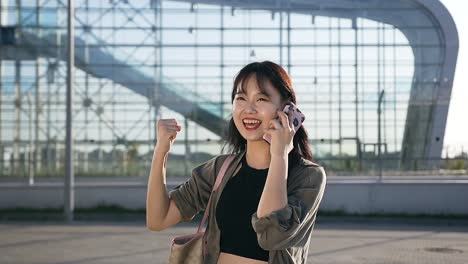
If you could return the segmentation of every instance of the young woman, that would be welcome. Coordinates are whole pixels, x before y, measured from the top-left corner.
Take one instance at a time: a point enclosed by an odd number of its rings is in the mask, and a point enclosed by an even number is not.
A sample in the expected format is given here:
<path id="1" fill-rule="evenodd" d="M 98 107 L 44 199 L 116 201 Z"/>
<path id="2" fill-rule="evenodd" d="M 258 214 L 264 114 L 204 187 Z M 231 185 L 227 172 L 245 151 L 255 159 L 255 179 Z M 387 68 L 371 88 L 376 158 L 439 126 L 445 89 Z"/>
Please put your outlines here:
<path id="1" fill-rule="evenodd" d="M 200 211 L 209 210 L 209 216 L 204 238 L 205 254 L 204 263 L 222 264 L 241 263 L 306 263 L 309 244 L 319 205 L 322 199 L 326 184 L 326 175 L 322 167 L 313 162 L 305 128 L 301 126 L 295 131 L 290 112 L 287 116 L 282 110 L 290 102 L 296 104 L 296 97 L 290 77 L 282 67 L 270 61 L 249 63 L 238 73 L 234 81 L 232 93 L 232 115 L 226 135 L 226 145 L 229 146 L 228 154 L 221 154 L 194 168 L 190 179 L 167 193 L 165 185 L 165 165 L 168 153 L 181 127 L 175 119 L 162 119 L 158 121 L 158 138 L 154 153 L 148 185 L 147 202 L 147 225 L 150 230 L 161 231 L 180 222 L 190 221 Z M 216 192 L 211 193 L 216 177 L 223 163 L 230 154 L 235 156 Z M 264 134 L 271 136 L 271 144 L 262 138 Z M 206 207 L 211 194 L 213 194 L 210 209 Z"/>

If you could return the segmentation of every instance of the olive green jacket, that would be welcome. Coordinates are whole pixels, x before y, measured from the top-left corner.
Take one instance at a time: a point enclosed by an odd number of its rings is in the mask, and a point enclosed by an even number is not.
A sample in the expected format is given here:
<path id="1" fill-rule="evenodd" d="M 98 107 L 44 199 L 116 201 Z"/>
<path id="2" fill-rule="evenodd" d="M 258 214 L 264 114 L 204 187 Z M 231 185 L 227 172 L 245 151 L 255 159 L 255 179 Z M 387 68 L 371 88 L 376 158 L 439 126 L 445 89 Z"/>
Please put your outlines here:
<path id="1" fill-rule="evenodd" d="M 259 246 L 265 250 L 269 251 L 269 263 L 282 264 L 293 264 L 306 263 L 310 240 L 314 226 L 318 208 L 323 196 L 326 184 L 326 175 L 323 168 L 301 157 L 299 165 L 288 169 L 287 187 L 288 205 L 262 218 L 258 218 L 256 212 L 252 215 L 251 222 L 253 228 L 257 235 Z M 221 154 L 196 167 L 192 171 L 192 177 L 169 192 L 169 197 L 174 200 L 181 213 L 184 222 L 190 221 L 201 211 L 205 210 L 218 173 L 223 163 L 230 154 Z M 242 166 L 241 159 L 245 154 L 245 150 L 241 153 L 236 154 L 217 190 L 213 194 L 209 210 L 208 222 L 203 241 L 206 251 L 204 264 L 216 264 L 220 251 L 220 231 L 216 222 L 216 207 L 221 194 L 224 187 L 238 167 Z"/>

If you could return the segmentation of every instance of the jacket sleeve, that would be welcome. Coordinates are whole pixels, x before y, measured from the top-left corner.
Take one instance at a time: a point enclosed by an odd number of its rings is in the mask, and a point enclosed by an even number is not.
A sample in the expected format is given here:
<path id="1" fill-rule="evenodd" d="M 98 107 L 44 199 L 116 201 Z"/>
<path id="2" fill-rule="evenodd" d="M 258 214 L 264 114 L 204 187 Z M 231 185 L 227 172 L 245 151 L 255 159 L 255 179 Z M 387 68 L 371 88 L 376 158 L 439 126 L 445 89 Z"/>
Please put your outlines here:
<path id="1" fill-rule="evenodd" d="M 192 176 L 185 182 L 177 186 L 169 192 L 169 198 L 174 201 L 182 216 L 182 222 L 189 222 L 201 211 L 205 210 L 210 197 L 212 188 L 215 182 L 217 162 L 217 156 L 199 165 L 192 170 Z"/>
<path id="2" fill-rule="evenodd" d="M 279 250 L 296 246 L 305 239 L 307 240 L 311 233 L 313 228 L 317 211 L 323 196 L 326 184 L 326 174 L 322 167 L 309 166 L 301 170 L 297 178 L 302 180 L 297 184 L 292 184 L 288 189 L 288 204 L 284 207 L 266 216 L 258 218 L 256 211 L 252 216 L 251 221 L 253 228 L 257 235 L 259 246 L 266 250 Z"/>

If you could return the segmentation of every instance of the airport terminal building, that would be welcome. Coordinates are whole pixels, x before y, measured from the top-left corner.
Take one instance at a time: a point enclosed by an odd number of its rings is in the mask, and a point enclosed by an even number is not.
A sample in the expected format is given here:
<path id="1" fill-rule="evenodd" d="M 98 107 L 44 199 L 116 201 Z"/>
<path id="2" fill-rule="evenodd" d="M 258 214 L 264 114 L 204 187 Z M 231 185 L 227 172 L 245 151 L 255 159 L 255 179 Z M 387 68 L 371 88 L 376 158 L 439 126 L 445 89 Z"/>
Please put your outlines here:
<path id="1" fill-rule="evenodd" d="M 303 1 L 299 0 L 255 1 L 238 0 L 234 1 L 172 1 L 154 0 L 138 1 L 120 0 L 98 1 L 75 1 L 75 64 L 73 126 L 77 175 L 144 175 L 149 167 L 156 136 L 155 122 L 161 118 L 176 118 L 185 129 L 176 142 L 173 152 L 175 160 L 180 159 L 186 166 L 172 169 L 175 175 L 185 175 L 192 165 L 220 153 L 224 130 L 231 113 L 230 95 L 235 74 L 245 65 L 253 61 L 270 60 L 282 65 L 292 77 L 300 108 L 307 117 L 305 123 L 315 159 L 335 173 L 374 175 L 380 169 L 389 174 L 439 168 L 458 49 L 458 37 L 455 25 L 447 9 L 438 0 L 351 1 Z M 65 130 L 67 27 L 67 1 L 46 0 L 16 1 L 1 0 L 0 13 L 1 36 L 0 41 L 0 155 L 3 159 L 0 175 L 18 177 L 59 175 L 62 171 Z"/>

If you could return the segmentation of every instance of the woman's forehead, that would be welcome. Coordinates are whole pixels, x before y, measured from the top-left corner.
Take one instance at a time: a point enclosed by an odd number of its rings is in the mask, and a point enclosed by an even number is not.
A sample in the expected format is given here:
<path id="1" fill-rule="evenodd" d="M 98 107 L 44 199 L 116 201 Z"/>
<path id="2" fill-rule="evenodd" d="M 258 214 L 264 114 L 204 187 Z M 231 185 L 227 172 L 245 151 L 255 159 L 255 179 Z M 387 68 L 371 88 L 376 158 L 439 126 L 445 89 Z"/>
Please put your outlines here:
<path id="1" fill-rule="evenodd" d="M 264 79 L 263 82 L 260 88 L 256 76 L 253 74 L 241 81 L 237 87 L 236 92 L 237 93 L 252 93 L 256 94 L 259 93 L 267 95 L 271 95 L 275 93 L 275 90 L 268 79 Z"/>

